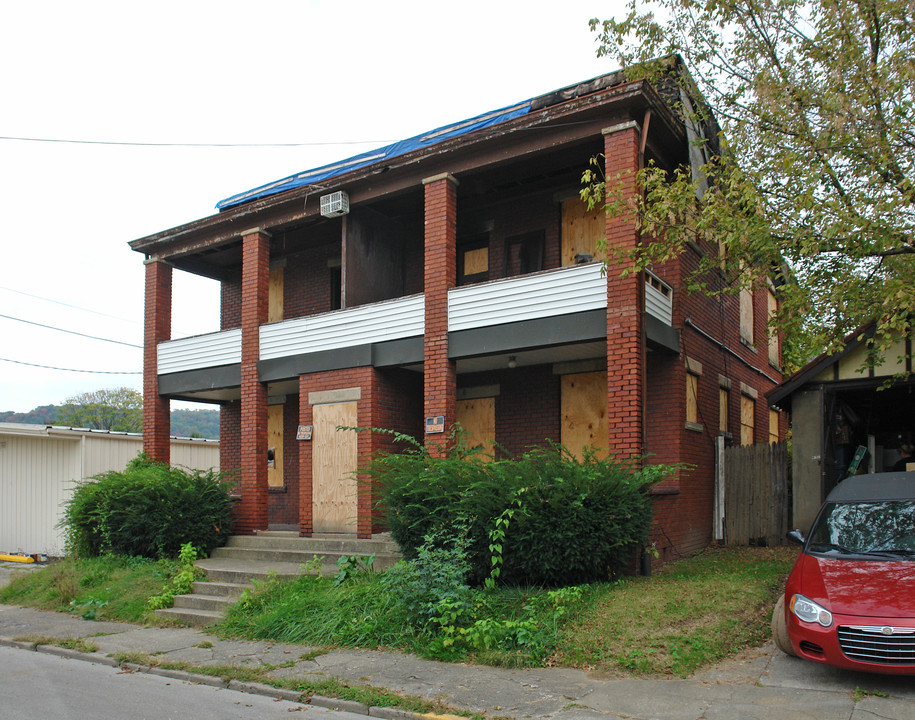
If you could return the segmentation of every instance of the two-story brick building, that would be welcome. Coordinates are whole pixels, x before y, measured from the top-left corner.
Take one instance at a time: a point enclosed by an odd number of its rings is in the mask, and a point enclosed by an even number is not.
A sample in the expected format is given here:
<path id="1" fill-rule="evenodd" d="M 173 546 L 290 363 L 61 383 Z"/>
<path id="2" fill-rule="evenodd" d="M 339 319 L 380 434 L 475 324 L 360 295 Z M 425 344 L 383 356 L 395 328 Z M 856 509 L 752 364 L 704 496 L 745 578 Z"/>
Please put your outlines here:
<path id="1" fill-rule="evenodd" d="M 145 398 L 144 435 L 148 454 L 168 459 L 168 404 L 173 397 L 220 404 L 222 467 L 240 469 L 237 532 L 248 533 L 269 528 L 296 528 L 302 534 L 355 531 L 363 538 L 380 529 L 372 520 L 372 489 L 350 477 L 361 456 L 390 446 L 390 436 L 334 430 L 341 425 L 391 428 L 434 443 L 459 421 L 475 443 L 496 442 L 510 455 L 552 439 L 577 452 L 590 445 L 621 456 L 647 456 L 649 462 L 688 462 L 693 468 L 656 489 L 657 543 L 663 557 L 696 551 L 711 541 L 715 437 L 722 433 L 761 443 L 780 431 L 763 397 L 780 380 L 777 338 L 769 343 L 766 322 L 774 297 L 765 288 L 716 301 L 680 291 L 682 281 L 697 262 L 700 245 L 651 271 L 622 277 L 612 266 L 605 273 L 598 242 L 629 248 L 642 241 L 633 220 L 588 210 L 579 198 L 581 175 L 592 157 L 601 157 L 608 183 L 622 183 L 634 193 L 633 172 L 650 160 L 670 168 L 690 162 L 690 135 L 676 107 L 677 93 L 613 73 L 223 200 L 216 215 L 129 243 L 146 257 Z M 170 339 L 172 268 L 217 279 L 222 287 L 221 331 L 210 335 Z"/>

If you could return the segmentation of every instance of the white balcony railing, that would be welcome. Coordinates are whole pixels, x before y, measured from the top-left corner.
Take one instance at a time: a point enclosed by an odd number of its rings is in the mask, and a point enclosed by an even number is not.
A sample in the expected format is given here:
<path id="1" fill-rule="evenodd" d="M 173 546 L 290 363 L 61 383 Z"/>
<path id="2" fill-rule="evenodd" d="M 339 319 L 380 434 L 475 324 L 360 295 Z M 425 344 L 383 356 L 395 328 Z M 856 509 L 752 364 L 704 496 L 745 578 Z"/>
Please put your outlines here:
<path id="1" fill-rule="evenodd" d="M 260 359 L 265 360 L 405 338 L 413 336 L 422 336 L 424 331 L 424 295 L 415 295 L 388 301 L 265 325 L 260 327 Z"/>
<path id="2" fill-rule="evenodd" d="M 452 289 L 448 295 L 448 331 L 458 331 L 607 308 L 607 287 L 601 263 L 590 263 Z M 424 335 L 424 295 L 414 295 L 382 302 L 264 325 L 260 329 L 260 360 L 267 360 Z M 158 372 L 163 374 L 241 363 L 241 330 L 235 329 L 161 343 L 158 349 Z M 646 312 L 671 325 L 672 292 L 670 287 L 652 275 L 646 281 Z"/>
<path id="3" fill-rule="evenodd" d="M 452 289 L 448 297 L 448 331 L 456 331 L 606 308 L 607 302 L 607 287 L 601 263 L 591 263 Z"/>
<path id="4" fill-rule="evenodd" d="M 241 329 L 234 329 L 225 331 L 189 337 L 160 343 L 158 347 L 158 373 L 163 374 L 241 363 Z"/>
<path id="5" fill-rule="evenodd" d="M 672 325 L 672 288 L 653 274 L 646 272 L 645 293 L 645 312 L 668 325 Z"/>

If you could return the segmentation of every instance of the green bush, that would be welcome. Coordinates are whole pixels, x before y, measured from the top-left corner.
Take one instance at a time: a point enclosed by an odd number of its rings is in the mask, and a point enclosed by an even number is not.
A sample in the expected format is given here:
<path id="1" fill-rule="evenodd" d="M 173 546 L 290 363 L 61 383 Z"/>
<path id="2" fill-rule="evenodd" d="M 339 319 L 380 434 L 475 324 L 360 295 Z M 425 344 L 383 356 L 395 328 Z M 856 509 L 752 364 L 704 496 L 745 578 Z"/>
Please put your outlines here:
<path id="1" fill-rule="evenodd" d="M 61 524 L 65 531 L 68 551 L 85 557 L 104 554 L 135 555 L 151 558 L 176 557 L 183 543 L 189 543 L 206 555 L 214 548 L 224 543 L 230 532 L 231 518 L 231 502 L 228 485 L 219 473 L 178 468 L 152 461 L 148 456 L 141 454 L 122 472 L 105 472 L 79 484 L 65 507 Z"/>
<path id="2" fill-rule="evenodd" d="M 635 463 L 597 457 L 590 452 L 580 462 L 559 445 L 533 449 L 517 460 L 482 461 L 458 442 L 446 458 L 435 458 L 416 442 L 406 453 L 381 455 L 371 460 L 366 470 L 382 489 L 380 505 L 393 535 L 408 559 L 415 558 L 425 539 L 456 520 L 467 526 L 471 584 L 480 584 L 491 577 L 501 584 L 554 586 L 573 585 L 610 579 L 632 563 L 636 548 L 647 540 L 653 514 L 649 486 L 676 470 L 668 466 L 639 467 Z"/>

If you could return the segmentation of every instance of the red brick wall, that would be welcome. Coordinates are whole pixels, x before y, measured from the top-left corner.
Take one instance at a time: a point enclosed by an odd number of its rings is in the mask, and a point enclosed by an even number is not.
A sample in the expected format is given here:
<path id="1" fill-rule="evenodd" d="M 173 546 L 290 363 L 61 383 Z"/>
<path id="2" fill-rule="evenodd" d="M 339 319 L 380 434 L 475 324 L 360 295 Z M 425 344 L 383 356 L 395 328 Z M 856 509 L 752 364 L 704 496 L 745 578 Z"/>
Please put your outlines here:
<path id="1" fill-rule="evenodd" d="M 448 357 L 447 314 L 447 292 L 456 282 L 456 246 L 457 182 L 449 176 L 442 176 L 425 182 L 425 272 L 424 276 L 425 298 L 424 381 L 424 413 L 426 417 L 443 416 L 446 430 L 455 423 L 456 374 L 455 365 Z M 445 450 L 440 447 L 441 435 L 427 436 L 427 443 L 434 454 L 442 454 Z"/>
<path id="2" fill-rule="evenodd" d="M 241 274 L 233 272 L 232 277 L 225 279 L 221 282 L 221 330 L 238 329 L 241 324 Z"/>
<path id="3" fill-rule="evenodd" d="M 703 549 L 711 541 L 715 463 L 714 442 L 719 433 L 719 375 L 730 380 L 728 426 L 732 444 L 740 442 L 740 390 L 742 382 L 757 391 L 755 426 L 755 442 L 768 442 L 768 409 L 764 394 L 776 384 L 753 367 L 779 382 L 782 376 L 769 365 L 765 331 L 766 313 L 765 288 L 757 290 L 754 299 L 754 326 L 755 350 L 744 345 L 739 338 L 739 300 L 737 294 L 724 294 L 718 299 L 687 293 L 680 280 L 698 268 L 700 252 L 716 252 L 714 248 L 689 248 L 678 258 L 654 269 L 655 273 L 674 287 L 674 326 L 680 329 L 681 354 L 677 357 L 650 354 L 647 368 L 648 422 L 647 431 L 650 462 L 681 462 L 690 464 L 690 468 L 680 473 L 679 483 L 661 485 L 655 499 L 655 524 L 652 538 L 665 561 Z M 686 429 L 686 368 L 687 358 L 701 364 L 702 372 L 698 382 L 698 419 L 701 429 Z M 723 288 L 724 279 L 716 272 L 707 279 L 713 287 Z M 667 491 L 680 491 L 675 494 L 663 494 Z M 780 421 L 782 434 L 786 426 Z"/>
<path id="4" fill-rule="evenodd" d="M 475 233 L 480 227 L 492 225 L 489 235 L 489 280 L 505 277 L 505 242 L 508 238 L 530 232 L 544 231 L 543 269 L 560 267 L 561 205 L 554 198 L 554 193 L 550 191 L 517 198 L 508 203 L 503 201 L 493 205 L 477 205 L 466 209 L 463 205 L 459 222 L 460 233 Z"/>
<path id="5" fill-rule="evenodd" d="M 607 272 L 607 321 L 608 411 L 609 453 L 624 458 L 644 454 L 642 430 L 644 367 L 644 286 L 641 274 L 633 273 L 624 279 L 616 272 Z M 605 172 L 609 193 L 612 187 L 622 187 L 625 195 L 635 194 L 635 173 L 638 169 L 638 152 L 639 134 L 637 128 L 633 126 L 605 134 Z M 606 223 L 606 237 L 609 248 L 634 249 L 639 238 L 633 217 L 627 216 L 613 216 L 608 213 Z"/>
<path id="6" fill-rule="evenodd" d="M 518 457 L 533 446 L 544 445 L 547 440 L 560 442 L 560 377 L 553 374 L 551 365 L 539 365 L 460 376 L 459 388 L 498 384 L 501 392 L 495 399 L 495 442 L 503 447 L 509 457 Z"/>
<path id="7" fill-rule="evenodd" d="M 284 275 L 284 318 L 289 319 L 327 312 L 331 309 L 330 284 L 331 270 L 328 266 L 328 260 L 339 260 L 341 256 L 341 247 L 339 243 L 310 248 L 286 257 L 287 264 Z"/>
<path id="8" fill-rule="evenodd" d="M 240 492 L 240 473 L 241 461 L 240 457 L 241 441 L 241 410 L 239 402 L 225 402 L 220 405 L 220 471 L 226 474 L 226 480 L 233 483 L 235 493 Z M 237 512 L 238 503 L 233 505 L 233 532 L 237 526 L 238 522 Z"/>
<path id="9" fill-rule="evenodd" d="M 152 458 L 161 462 L 170 462 L 170 402 L 168 398 L 161 397 L 158 392 L 157 348 L 159 343 L 171 338 L 172 290 L 172 267 L 162 262 L 148 262 L 145 267 L 144 366 L 143 450 Z"/>
<path id="10" fill-rule="evenodd" d="M 241 376 L 241 467 L 240 488 L 242 498 L 236 509 L 236 532 L 248 533 L 267 528 L 268 516 L 266 465 L 266 414 L 267 400 L 266 387 L 259 382 L 257 366 L 259 355 L 259 328 L 267 319 L 269 265 L 269 234 L 257 231 L 243 237 L 242 307 L 241 312 L 242 347 Z"/>

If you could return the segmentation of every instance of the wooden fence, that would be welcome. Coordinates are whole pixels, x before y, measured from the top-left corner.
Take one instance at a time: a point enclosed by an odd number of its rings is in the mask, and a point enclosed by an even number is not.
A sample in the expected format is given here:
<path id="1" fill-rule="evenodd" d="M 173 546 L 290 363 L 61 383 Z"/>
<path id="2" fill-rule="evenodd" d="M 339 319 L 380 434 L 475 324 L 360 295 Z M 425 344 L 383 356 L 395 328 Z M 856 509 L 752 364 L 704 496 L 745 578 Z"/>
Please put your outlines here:
<path id="1" fill-rule="evenodd" d="M 786 442 L 719 448 L 716 496 L 716 538 L 724 541 L 726 545 L 763 545 L 768 546 L 784 544 L 790 521 L 790 500 L 788 490 L 788 467 Z"/>

